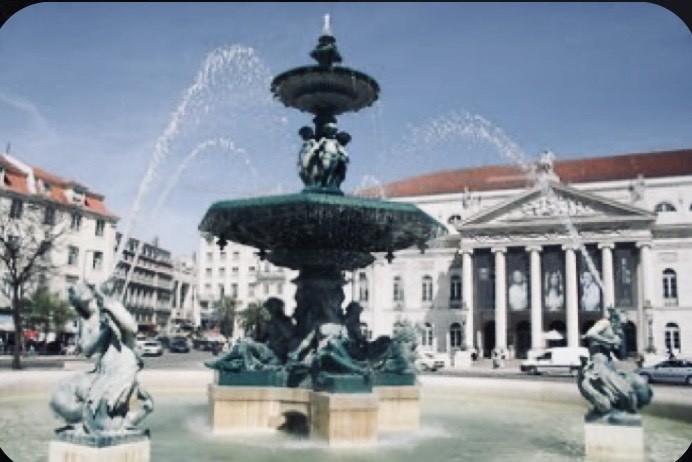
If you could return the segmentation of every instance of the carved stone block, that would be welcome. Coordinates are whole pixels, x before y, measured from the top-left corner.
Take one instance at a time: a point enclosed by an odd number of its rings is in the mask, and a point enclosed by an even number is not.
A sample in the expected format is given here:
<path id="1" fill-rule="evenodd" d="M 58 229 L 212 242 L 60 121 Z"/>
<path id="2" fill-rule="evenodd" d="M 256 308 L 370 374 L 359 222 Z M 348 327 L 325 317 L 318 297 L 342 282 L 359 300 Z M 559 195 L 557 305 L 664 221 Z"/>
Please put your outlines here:
<path id="1" fill-rule="evenodd" d="M 56 440 L 50 441 L 49 448 L 48 462 L 150 462 L 150 442 L 147 437 L 138 441 L 128 442 L 101 447 L 97 447 L 88 445 Z"/>
<path id="2" fill-rule="evenodd" d="M 641 425 L 617 425 L 598 423 L 584 423 L 585 445 L 586 461 L 610 462 L 615 461 L 642 462 L 645 460 L 644 440 L 644 434 Z"/>
<path id="3" fill-rule="evenodd" d="M 326 441 L 331 446 L 342 446 L 374 444 L 377 440 L 378 426 L 378 397 L 375 393 L 359 394 L 337 394 L 313 392 L 311 396 L 311 435 Z"/>

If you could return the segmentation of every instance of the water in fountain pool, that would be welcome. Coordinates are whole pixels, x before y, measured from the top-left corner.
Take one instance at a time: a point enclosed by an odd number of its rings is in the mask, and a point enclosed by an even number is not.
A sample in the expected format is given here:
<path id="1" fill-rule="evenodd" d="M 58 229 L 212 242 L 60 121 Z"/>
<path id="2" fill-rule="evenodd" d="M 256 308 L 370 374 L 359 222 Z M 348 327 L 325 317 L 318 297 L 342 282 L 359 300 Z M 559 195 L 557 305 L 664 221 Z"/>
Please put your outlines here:
<path id="1" fill-rule="evenodd" d="M 151 433 L 152 462 L 212 462 L 229 460 L 255 462 L 283 460 L 289 461 L 314 462 L 325 460 L 383 462 L 425 460 L 429 462 L 446 461 L 583 461 L 583 406 L 492 398 L 466 397 L 452 386 L 424 390 L 422 405 L 423 412 L 421 430 L 405 434 L 383 435 L 374 447 L 330 449 L 322 442 L 273 433 L 262 433 L 235 435 L 212 435 L 207 422 L 208 402 L 203 393 L 157 392 L 156 397 L 156 410 L 145 423 Z M 45 405 L 46 397 L 39 394 L 0 399 L 0 447 L 15 462 L 43 462 L 56 422 Z M 688 447 L 692 424 L 650 416 L 644 419 L 646 452 L 650 461 L 676 460 Z"/>

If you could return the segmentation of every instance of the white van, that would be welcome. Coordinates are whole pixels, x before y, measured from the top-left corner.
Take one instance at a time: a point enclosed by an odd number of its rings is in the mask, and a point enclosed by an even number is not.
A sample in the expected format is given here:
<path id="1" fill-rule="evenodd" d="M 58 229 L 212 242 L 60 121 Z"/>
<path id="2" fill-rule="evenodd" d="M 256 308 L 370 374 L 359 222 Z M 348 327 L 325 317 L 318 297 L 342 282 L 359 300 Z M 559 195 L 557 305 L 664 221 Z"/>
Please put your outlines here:
<path id="1" fill-rule="evenodd" d="M 588 349 L 583 347 L 571 348 L 573 347 L 557 347 L 544 350 L 530 350 L 528 353 L 528 358 L 520 364 L 521 371 L 533 374 L 550 373 L 575 375 L 582 366 L 582 357 L 584 362 L 588 360 L 589 356 Z"/>

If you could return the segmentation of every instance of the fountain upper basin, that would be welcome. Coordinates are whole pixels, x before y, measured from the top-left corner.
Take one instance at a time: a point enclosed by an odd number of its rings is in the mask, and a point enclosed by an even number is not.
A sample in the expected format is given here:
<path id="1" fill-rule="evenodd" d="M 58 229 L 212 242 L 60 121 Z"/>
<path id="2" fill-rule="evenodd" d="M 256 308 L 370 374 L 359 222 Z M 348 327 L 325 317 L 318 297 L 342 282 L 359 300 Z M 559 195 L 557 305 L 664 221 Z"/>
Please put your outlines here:
<path id="1" fill-rule="evenodd" d="M 327 113 L 334 116 L 347 112 L 354 112 L 369 106 L 378 99 L 379 86 L 373 78 L 361 72 L 345 67 L 335 67 L 325 68 L 318 66 L 304 66 L 292 69 L 277 76 L 271 84 L 271 90 L 275 97 L 283 102 L 287 106 L 296 108 L 302 111 L 317 114 Z"/>

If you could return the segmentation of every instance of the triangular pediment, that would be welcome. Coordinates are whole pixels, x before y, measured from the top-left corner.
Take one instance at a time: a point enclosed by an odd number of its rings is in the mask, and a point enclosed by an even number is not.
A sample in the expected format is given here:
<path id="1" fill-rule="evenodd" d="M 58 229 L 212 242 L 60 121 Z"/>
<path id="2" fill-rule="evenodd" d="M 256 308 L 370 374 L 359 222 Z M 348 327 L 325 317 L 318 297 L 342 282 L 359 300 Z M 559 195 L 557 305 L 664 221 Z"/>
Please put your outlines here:
<path id="1" fill-rule="evenodd" d="M 543 188 L 536 187 L 510 200 L 495 206 L 469 218 L 460 224 L 460 228 L 487 226 L 538 225 L 559 222 L 566 216 L 574 223 L 587 223 L 610 222 L 614 220 L 653 222 L 656 218 L 652 212 L 597 195 L 578 190 L 572 187 L 552 182 Z"/>

